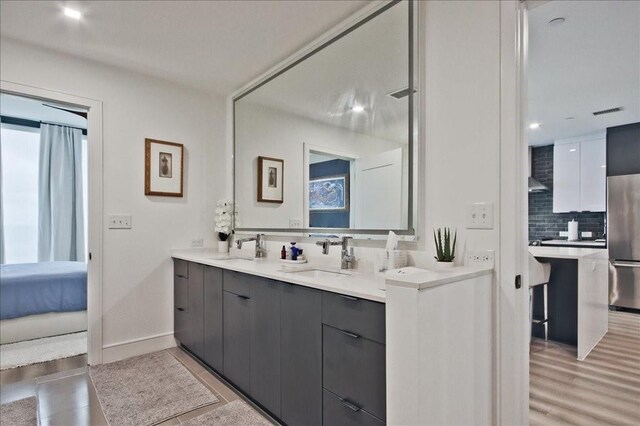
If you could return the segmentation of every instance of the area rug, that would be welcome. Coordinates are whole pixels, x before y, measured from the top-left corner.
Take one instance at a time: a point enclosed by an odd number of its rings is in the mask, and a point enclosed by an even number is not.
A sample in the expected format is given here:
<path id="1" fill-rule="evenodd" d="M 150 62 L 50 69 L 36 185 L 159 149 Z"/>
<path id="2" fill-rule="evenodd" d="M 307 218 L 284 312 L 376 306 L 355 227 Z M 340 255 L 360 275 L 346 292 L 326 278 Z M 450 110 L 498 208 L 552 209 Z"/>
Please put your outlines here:
<path id="1" fill-rule="evenodd" d="M 235 426 L 239 425 L 250 426 L 265 426 L 273 424 L 263 417 L 255 410 L 241 400 L 236 400 L 206 413 L 202 415 L 181 423 L 181 426 L 194 426 L 198 425 L 215 426 Z"/>
<path id="2" fill-rule="evenodd" d="M 37 401 L 35 396 L 26 398 L 11 402 L 0 406 L 0 425 L 23 426 L 30 426 L 37 425 Z"/>
<path id="3" fill-rule="evenodd" d="M 207 405 L 218 402 L 217 398 L 176 359 L 165 350 L 135 357 L 112 363 L 89 367 L 90 375 L 107 422 L 112 426 L 143 425 L 152 425 Z"/>
<path id="4" fill-rule="evenodd" d="M 87 353 L 87 332 L 82 332 L 62 335 L 0 345 L 0 370 L 4 370 L 32 364 L 40 363 L 58 359 L 71 357 Z"/>

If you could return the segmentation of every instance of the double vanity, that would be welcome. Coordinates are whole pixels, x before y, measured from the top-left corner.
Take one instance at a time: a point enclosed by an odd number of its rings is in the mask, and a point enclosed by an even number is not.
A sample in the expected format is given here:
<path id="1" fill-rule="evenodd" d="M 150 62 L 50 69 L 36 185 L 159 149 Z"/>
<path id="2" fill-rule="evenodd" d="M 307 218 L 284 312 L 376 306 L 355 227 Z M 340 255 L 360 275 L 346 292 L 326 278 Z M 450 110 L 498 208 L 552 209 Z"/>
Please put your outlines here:
<path id="1" fill-rule="evenodd" d="M 291 425 L 372 425 L 399 422 L 392 419 L 419 420 L 419 407 L 434 405 L 430 418 L 446 410 L 446 401 L 434 393 L 443 385 L 464 384 L 461 374 L 486 375 L 485 380 L 478 380 L 479 392 L 487 395 L 486 386 L 491 386 L 491 308 L 492 270 L 460 267 L 448 272 L 423 271 L 393 276 L 301 265 L 294 268 L 275 260 L 247 259 L 200 250 L 174 251 L 174 307 L 175 337 L 179 344 L 279 421 Z M 486 348 L 479 360 L 469 359 L 470 352 L 460 351 L 460 345 Z M 464 385 L 463 393 L 451 393 L 453 406 L 462 397 L 476 398 L 474 388 Z M 478 404 L 456 412 L 470 416 L 477 415 Z M 445 310 L 435 308 L 453 297 L 461 300 Z M 474 372 L 471 364 L 485 361 L 482 372 Z M 411 405 L 412 399 L 422 394 L 429 398 Z M 414 377 L 404 378 L 410 366 Z M 485 345 L 477 345 L 477 340 L 485 338 Z M 481 411 L 489 413 L 490 403 Z M 422 381 L 421 374 L 431 375 Z"/>

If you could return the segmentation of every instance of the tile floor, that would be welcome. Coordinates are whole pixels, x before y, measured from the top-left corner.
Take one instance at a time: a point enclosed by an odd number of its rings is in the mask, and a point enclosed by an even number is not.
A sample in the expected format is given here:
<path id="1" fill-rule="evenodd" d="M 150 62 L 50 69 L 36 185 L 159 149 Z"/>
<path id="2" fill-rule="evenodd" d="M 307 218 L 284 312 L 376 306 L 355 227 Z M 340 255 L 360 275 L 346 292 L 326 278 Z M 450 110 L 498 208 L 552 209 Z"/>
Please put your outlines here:
<path id="1" fill-rule="evenodd" d="M 107 425 L 86 367 L 86 355 L 3 371 L 0 374 L 0 403 L 5 403 L 31 396 L 37 396 L 40 424 L 44 426 L 49 425 L 79 426 L 84 425 Z M 237 393 L 179 348 L 171 348 L 166 350 L 177 358 L 195 376 L 213 392 L 220 401 L 165 421 L 161 425 L 178 425 L 182 422 L 222 406 L 241 397 Z"/>

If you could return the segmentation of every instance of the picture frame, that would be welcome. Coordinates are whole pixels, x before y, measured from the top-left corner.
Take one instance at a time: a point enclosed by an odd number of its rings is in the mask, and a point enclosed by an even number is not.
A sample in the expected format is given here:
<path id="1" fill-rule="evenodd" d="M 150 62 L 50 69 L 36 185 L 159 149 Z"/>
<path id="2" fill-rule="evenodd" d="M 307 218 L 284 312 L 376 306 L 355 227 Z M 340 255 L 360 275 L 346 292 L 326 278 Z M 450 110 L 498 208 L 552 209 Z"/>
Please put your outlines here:
<path id="1" fill-rule="evenodd" d="M 183 197 L 184 146 L 182 144 L 147 138 L 145 140 L 145 195 L 179 197 Z"/>
<path id="2" fill-rule="evenodd" d="M 284 160 L 270 157 L 258 156 L 258 181 L 257 202 L 283 203 L 284 165 Z"/>
<path id="3" fill-rule="evenodd" d="M 313 179 L 309 179 L 308 196 L 308 208 L 310 212 L 348 212 L 350 208 L 350 183 L 348 174 L 341 174 L 332 176 L 325 176 Z"/>

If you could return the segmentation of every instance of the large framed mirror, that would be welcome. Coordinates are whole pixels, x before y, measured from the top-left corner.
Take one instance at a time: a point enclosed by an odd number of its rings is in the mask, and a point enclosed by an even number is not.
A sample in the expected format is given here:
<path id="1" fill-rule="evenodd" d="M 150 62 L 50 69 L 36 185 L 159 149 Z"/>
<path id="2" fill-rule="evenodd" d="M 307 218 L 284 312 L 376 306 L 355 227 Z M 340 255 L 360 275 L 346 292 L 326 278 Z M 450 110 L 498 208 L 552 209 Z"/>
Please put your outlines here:
<path id="1" fill-rule="evenodd" d="M 418 125 L 417 121 L 416 22 L 416 4 L 409 0 L 381 3 L 366 16 L 294 61 L 262 79 L 233 98 L 234 139 L 234 198 L 237 204 L 236 232 L 266 232 L 272 234 L 386 235 L 390 229 L 401 235 L 416 235 L 415 211 L 418 191 L 416 182 Z"/>

